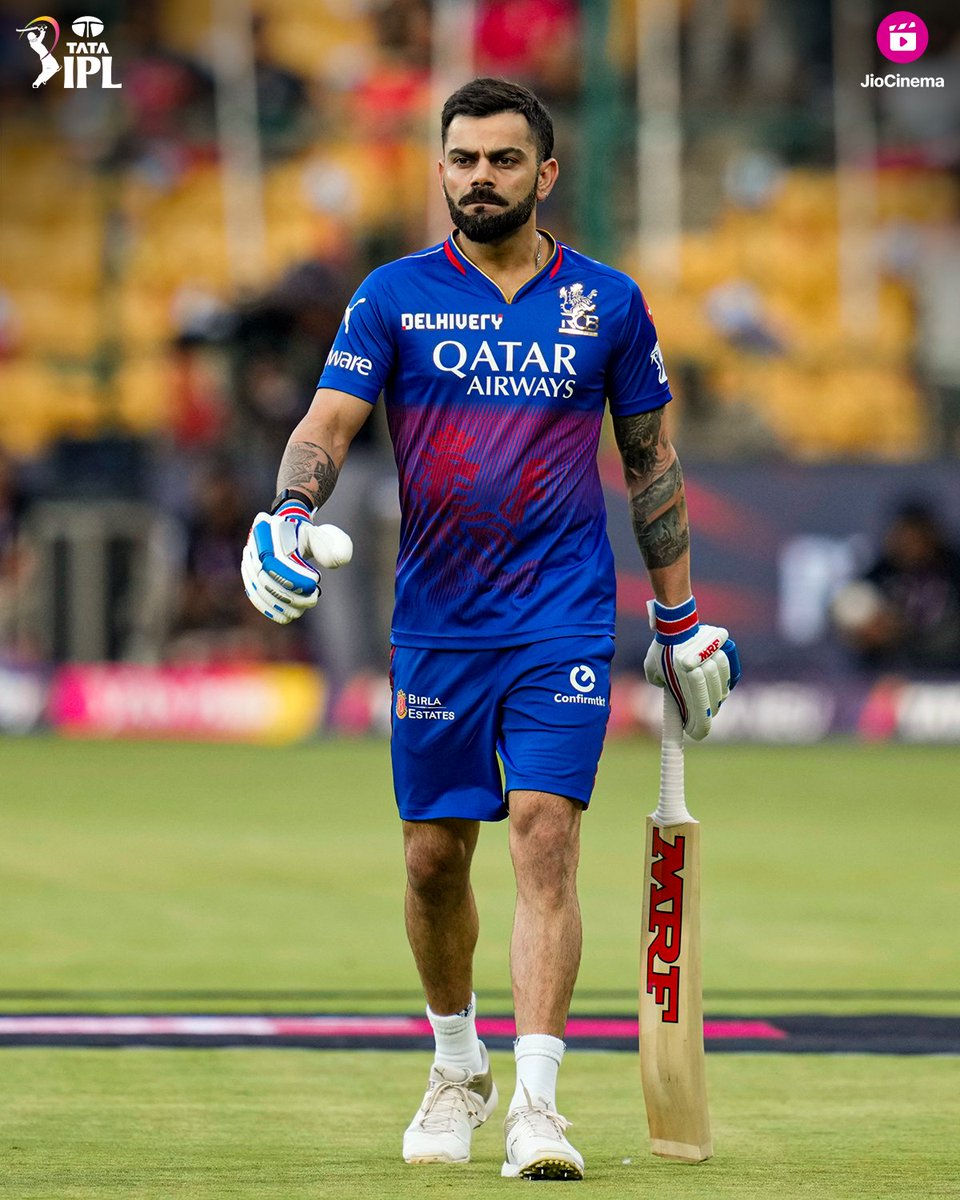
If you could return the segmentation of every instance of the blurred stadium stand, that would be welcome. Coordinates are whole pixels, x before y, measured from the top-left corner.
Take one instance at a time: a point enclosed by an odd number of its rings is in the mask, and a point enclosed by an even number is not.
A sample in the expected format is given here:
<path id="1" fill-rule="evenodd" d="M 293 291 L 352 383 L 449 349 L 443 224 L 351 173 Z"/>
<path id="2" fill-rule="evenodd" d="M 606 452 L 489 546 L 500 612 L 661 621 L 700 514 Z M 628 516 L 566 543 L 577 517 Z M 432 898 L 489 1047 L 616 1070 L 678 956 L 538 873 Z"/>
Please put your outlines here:
<path id="1" fill-rule="evenodd" d="M 143 521 L 161 530 L 171 578 L 190 571 L 190 545 L 212 475 L 228 479 L 246 515 L 269 497 L 280 443 L 306 406 L 344 301 L 361 275 L 385 259 L 428 243 L 438 94 L 457 83 L 431 72 L 442 59 L 521 79 L 539 90 L 555 112 L 563 178 L 542 219 L 555 233 L 635 274 L 653 307 L 677 398 L 674 417 L 684 461 L 914 464 L 960 453 L 960 356 L 957 336 L 960 40 L 955 5 L 929 5 L 930 50 L 914 68 L 946 77 L 946 89 L 859 91 L 859 79 L 841 78 L 836 36 L 866 14 L 860 57 L 870 71 L 886 70 L 871 39 L 885 8 L 856 0 L 743 0 L 597 1 L 403 0 L 258 0 L 254 7 L 225 0 L 101 4 L 120 91 L 31 90 L 33 59 L 16 36 L 3 34 L 0 260 L 0 445 L 19 498 L 4 537 L 31 515 L 41 529 L 70 486 L 57 476 L 89 440 L 140 441 L 143 465 L 134 489 L 116 484 L 116 502 L 142 504 Z M 265 631 L 241 614 L 229 640 L 212 618 L 207 646 L 169 586 L 153 602 L 168 606 L 152 636 L 111 637 L 109 657 L 290 657 L 335 662 L 338 674 L 371 667 L 375 653 L 342 655 L 319 633 Z M 678 239 L 662 271 L 644 234 L 643 188 L 644 76 L 652 35 L 676 50 Z M 389 545 L 396 518 L 382 427 L 375 422 L 359 452 L 365 482 L 350 518 L 373 529 L 378 553 L 363 586 L 376 592 L 370 642 L 382 641 L 389 604 Z M 56 632 L 34 627 L 41 605 L 9 602 L 2 631 L 8 659 L 50 655 Z M 843 265 L 845 238 L 867 247 L 868 289 L 861 319 L 851 321 Z M 861 106 L 847 142 L 872 149 L 861 161 L 838 160 L 839 92 Z M 433 33 L 453 19 L 473 23 L 475 42 L 434 52 Z M 6 595 L 31 587 L 30 555 L 4 557 Z M 157 554 L 157 537 L 130 541 L 130 554 Z M 58 12 L 62 24 L 81 12 L 73 2 Z M 110 501 L 109 481 L 90 504 Z"/>

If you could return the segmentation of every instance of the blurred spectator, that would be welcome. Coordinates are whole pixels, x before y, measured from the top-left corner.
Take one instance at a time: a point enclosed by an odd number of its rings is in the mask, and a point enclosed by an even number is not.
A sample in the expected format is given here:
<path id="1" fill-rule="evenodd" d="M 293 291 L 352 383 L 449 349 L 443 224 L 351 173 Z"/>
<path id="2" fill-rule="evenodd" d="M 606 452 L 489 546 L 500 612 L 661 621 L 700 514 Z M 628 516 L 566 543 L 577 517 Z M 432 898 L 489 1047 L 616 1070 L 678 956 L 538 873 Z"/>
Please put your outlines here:
<path id="1" fill-rule="evenodd" d="M 579 34 L 579 5 L 571 0 L 483 0 L 478 6 L 476 46 L 479 73 L 505 77 L 529 85 L 550 105 L 574 96 L 579 89 L 581 54 Z"/>
<path id="2" fill-rule="evenodd" d="M 177 451 L 205 450 L 221 443 L 227 431 L 227 405 L 226 384 L 221 367 L 222 347 L 232 329 L 233 315 L 217 296 L 201 286 L 187 282 L 175 294 L 172 305 L 173 322 L 176 332 L 172 345 L 172 439 Z"/>
<path id="3" fill-rule="evenodd" d="M 371 69 L 357 85 L 352 94 L 353 115 L 362 138 L 378 143 L 377 152 L 381 156 L 385 146 L 403 142 L 417 134 L 427 109 L 429 94 L 429 72 L 404 58 L 403 53 L 381 46 Z M 384 178 L 395 178 L 396 167 L 388 162 L 384 169 Z"/>
<path id="4" fill-rule="evenodd" d="M 22 338 L 22 324 L 16 310 L 16 306 L 10 294 L 4 289 L 0 288 L 0 361 L 14 356 L 18 349 Z"/>
<path id="5" fill-rule="evenodd" d="M 276 640 L 268 622 L 250 620 L 250 606 L 237 582 L 240 557 L 254 505 L 237 472 L 228 462 L 212 460 L 196 496 L 187 528 L 183 571 L 167 658 L 173 661 L 249 661 L 271 657 L 270 647 Z M 285 639 L 283 654 L 291 657 L 294 641 Z"/>
<path id="6" fill-rule="evenodd" d="M 339 270 L 323 260 L 310 260 L 292 267 L 270 291 L 242 306 L 237 314 L 232 345 L 234 385 L 240 437 L 255 479 L 254 494 L 265 494 L 274 484 L 276 467 L 292 428 L 307 410 L 327 355 L 335 337 L 349 294 Z"/>
<path id="7" fill-rule="evenodd" d="M 22 658 L 28 652 L 23 640 L 23 608 L 28 598 L 35 563 L 19 534 L 21 520 L 27 505 L 27 498 L 18 481 L 14 465 L 8 456 L 0 448 L 0 658 L 7 657 Z"/>
<path id="8" fill-rule="evenodd" d="M 718 333 L 734 346 L 760 355 L 783 355 L 785 346 L 766 312 L 762 295 L 755 285 L 745 280 L 731 280 L 715 287 L 707 294 L 705 307 L 707 318 Z"/>
<path id="9" fill-rule="evenodd" d="M 419 70 L 428 70 L 431 64 L 432 46 L 432 16 L 430 0 L 387 0 L 374 12 L 373 19 L 378 44 L 391 51 Z"/>
<path id="10" fill-rule="evenodd" d="M 212 76 L 198 61 L 163 44 L 160 6 L 154 3 L 132 6 L 127 19 L 126 38 L 129 48 L 123 69 L 123 97 L 126 113 L 126 127 L 114 152 L 119 161 L 136 164 L 142 176 L 161 191 L 173 187 L 192 162 L 212 156 L 215 139 L 214 88 Z"/>
<path id="11" fill-rule="evenodd" d="M 263 13 L 253 16 L 252 35 L 258 121 L 264 151 L 267 158 L 282 156 L 296 151 L 306 144 L 309 135 L 308 124 L 310 113 L 309 95 L 306 81 L 287 66 L 279 64 L 272 53 L 269 36 L 269 22 Z"/>
<path id="12" fill-rule="evenodd" d="M 960 553 L 949 544 L 940 523 L 927 503 L 911 500 L 900 507 L 886 533 L 881 556 L 862 578 L 840 590 L 833 603 L 833 617 L 842 635 L 855 648 L 863 665 L 882 670 L 955 670 L 960 668 Z"/>

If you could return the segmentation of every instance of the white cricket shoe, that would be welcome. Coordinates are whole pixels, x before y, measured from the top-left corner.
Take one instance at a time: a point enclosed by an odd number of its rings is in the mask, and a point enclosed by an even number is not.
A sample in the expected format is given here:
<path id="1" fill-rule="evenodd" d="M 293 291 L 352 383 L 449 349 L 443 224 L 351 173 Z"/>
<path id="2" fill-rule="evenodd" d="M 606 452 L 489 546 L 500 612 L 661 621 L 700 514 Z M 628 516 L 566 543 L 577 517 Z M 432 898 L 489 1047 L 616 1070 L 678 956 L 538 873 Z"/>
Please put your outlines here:
<path id="1" fill-rule="evenodd" d="M 536 1180 L 582 1180 L 584 1173 L 584 1159 L 565 1137 L 565 1131 L 571 1123 L 542 1103 L 536 1104 L 524 1087 L 527 1104 L 509 1111 L 504 1126 L 506 1150 L 506 1158 L 501 1171 L 502 1177 Z"/>
<path id="2" fill-rule="evenodd" d="M 480 1073 L 474 1074 L 465 1069 L 438 1065 L 431 1066 L 427 1091 L 421 1104 L 403 1138 L 403 1158 L 408 1163 L 469 1163 L 472 1130 L 485 1122 L 494 1111 L 498 1098 L 485 1046 L 480 1042 L 482 1061 Z"/>

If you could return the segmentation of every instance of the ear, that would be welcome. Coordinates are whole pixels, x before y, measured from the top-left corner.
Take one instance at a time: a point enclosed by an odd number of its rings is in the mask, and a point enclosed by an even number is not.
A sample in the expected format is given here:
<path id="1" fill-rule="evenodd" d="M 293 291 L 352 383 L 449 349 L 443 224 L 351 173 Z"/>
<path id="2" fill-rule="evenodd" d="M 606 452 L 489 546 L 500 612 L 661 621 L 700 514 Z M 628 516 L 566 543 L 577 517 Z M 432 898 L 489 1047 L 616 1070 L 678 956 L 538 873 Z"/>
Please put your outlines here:
<path id="1" fill-rule="evenodd" d="M 559 172 L 559 166 L 556 159 L 552 158 L 544 161 L 538 169 L 537 188 L 537 198 L 538 202 L 545 200 L 554 188 Z"/>

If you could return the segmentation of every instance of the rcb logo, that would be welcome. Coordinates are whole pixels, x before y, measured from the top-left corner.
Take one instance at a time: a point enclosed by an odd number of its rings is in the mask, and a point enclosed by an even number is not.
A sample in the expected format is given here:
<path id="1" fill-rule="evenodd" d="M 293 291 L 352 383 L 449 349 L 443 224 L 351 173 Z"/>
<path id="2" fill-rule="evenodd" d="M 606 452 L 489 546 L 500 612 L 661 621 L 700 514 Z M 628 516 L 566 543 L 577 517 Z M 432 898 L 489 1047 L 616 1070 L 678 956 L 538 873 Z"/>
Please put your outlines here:
<path id="1" fill-rule="evenodd" d="M 402 689 L 398 689 L 396 696 L 396 714 L 399 720 L 405 718 L 407 714 L 407 705 L 406 694 Z"/>

